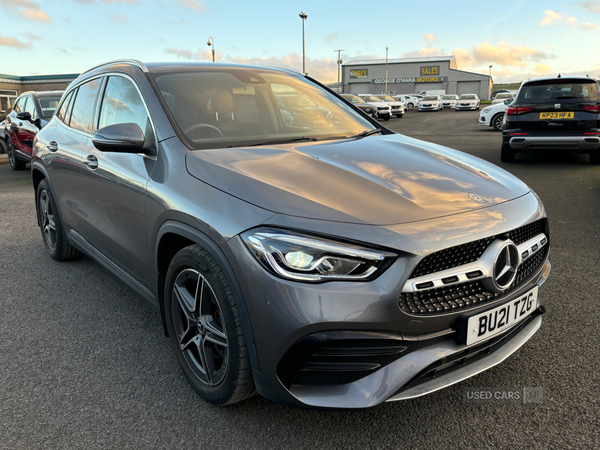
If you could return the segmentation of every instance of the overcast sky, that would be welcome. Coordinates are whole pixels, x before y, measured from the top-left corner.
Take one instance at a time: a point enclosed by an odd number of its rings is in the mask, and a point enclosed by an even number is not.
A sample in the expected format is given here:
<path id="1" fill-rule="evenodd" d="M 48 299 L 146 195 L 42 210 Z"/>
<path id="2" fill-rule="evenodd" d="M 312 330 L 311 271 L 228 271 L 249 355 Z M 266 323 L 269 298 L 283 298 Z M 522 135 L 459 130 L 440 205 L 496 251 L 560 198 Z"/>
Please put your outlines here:
<path id="1" fill-rule="evenodd" d="M 302 10 L 309 16 L 305 23 L 307 72 L 324 83 L 337 81 L 336 49 L 344 49 L 342 60 L 385 57 L 385 46 L 389 47 L 389 57 L 455 55 L 460 69 L 488 74 L 490 64 L 495 82 L 521 81 L 527 77 L 561 73 L 600 76 L 600 1 L 543 1 L 505 0 L 501 2 L 481 1 L 380 1 L 304 1 L 148 0 L 0 0 L 0 73 L 15 75 L 78 73 L 102 62 L 122 58 L 138 59 L 146 62 L 195 60 L 211 61 L 211 54 L 207 42 L 209 35 L 215 39 L 217 61 L 263 64 L 282 64 L 302 69 L 302 22 L 298 15 Z M 375 4 L 375 12 L 368 11 Z"/>

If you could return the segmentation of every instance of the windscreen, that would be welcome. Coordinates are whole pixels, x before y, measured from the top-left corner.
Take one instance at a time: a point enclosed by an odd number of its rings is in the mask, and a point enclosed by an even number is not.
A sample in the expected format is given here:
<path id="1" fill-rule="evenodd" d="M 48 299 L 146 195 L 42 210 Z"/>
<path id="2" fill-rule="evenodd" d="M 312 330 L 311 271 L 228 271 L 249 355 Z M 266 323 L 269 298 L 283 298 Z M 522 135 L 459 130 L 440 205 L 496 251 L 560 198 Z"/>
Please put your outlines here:
<path id="1" fill-rule="evenodd" d="M 502 99 L 513 98 L 513 95 L 509 93 L 502 93 L 504 94 L 499 94 L 495 97 L 498 99 Z"/>
<path id="2" fill-rule="evenodd" d="M 439 99 L 438 96 L 427 96 L 422 99 L 425 101 L 437 101 Z"/>
<path id="3" fill-rule="evenodd" d="M 534 103 L 544 103 L 556 101 L 567 103 L 596 102 L 600 102 L 598 83 L 591 80 L 571 80 L 566 79 L 562 80 L 557 80 L 533 82 L 523 86 L 520 91 L 518 100 L 521 102 Z"/>
<path id="4" fill-rule="evenodd" d="M 374 128 L 366 119 L 324 89 L 298 76 L 273 71 L 250 68 L 224 68 L 208 70 L 203 68 L 197 72 L 160 73 L 151 75 L 174 121 L 190 146 L 197 149 L 250 146 L 299 140 L 317 140 L 350 137 Z"/>
<path id="5" fill-rule="evenodd" d="M 457 98 L 453 95 L 449 95 L 445 96 L 442 96 L 443 100 L 454 100 Z"/>
<path id="6" fill-rule="evenodd" d="M 396 101 L 393 97 L 384 95 L 377 96 L 383 100 L 383 101 L 388 102 L 396 102 Z"/>
<path id="7" fill-rule="evenodd" d="M 351 95 L 343 95 L 342 97 L 348 101 L 352 103 L 366 103 L 362 98 L 357 96 Z"/>
<path id="8" fill-rule="evenodd" d="M 41 108 L 41 112 L 43 119 L 47 119 L 51 118 L 55 111 L 61 98 L 61 95 L 54 97 L 38 97 L 38 101 Z"/>
<path id="9" fill-rule="evenodd" d="M 362 98 L 367 102 L 377 102 L 381 103 L 383 101 L 379 98 L 374 96 L 370 96 L 371 95 L 367 96 L 363 96 Z"/>
<path id="10" fill-rule="evenodd" d="M 460 96 L 461 101 L 462 100 L 475 100 L 476 98 L 476 96 L 472 94 L 464 94 Z"/>

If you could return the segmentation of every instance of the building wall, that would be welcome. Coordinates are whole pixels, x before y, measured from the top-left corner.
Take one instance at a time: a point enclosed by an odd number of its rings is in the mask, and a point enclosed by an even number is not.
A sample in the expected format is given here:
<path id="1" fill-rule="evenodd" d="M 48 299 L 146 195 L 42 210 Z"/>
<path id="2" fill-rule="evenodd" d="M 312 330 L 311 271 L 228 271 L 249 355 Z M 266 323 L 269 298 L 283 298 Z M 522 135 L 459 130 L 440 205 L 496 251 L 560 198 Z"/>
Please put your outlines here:
<path id="1" fill-rule="evenodd" d="M 388 77 L 387 91 L 393 91 L 394 95 L 415 93 L 421 90 L 433 90 L 443 89 L 449 94 L 458 94 L 458 82 L 469 82 L 478 84 L 478 88 L 474 93 L 478 94 L 480 98 L 486 100 L 490 98 L 492 82 L 490 76 L 457 70 L 456 62 L 454 58 L 449 61 L 430 61 L 403 63 L 388 63 Z M 376 94 L 385 92 L 386 64 L 370 64 L 366 60 L 365 64 L 342 66 L 342 88 L 344 93 L 367 93 Z"/>

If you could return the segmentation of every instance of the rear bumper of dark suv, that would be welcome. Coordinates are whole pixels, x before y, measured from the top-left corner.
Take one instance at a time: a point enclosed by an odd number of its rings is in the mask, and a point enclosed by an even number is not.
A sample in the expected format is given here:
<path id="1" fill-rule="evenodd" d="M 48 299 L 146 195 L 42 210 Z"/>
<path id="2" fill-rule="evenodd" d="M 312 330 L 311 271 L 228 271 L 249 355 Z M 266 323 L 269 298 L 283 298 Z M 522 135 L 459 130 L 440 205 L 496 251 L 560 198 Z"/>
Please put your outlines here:
<path id="1" fill-rule="evenodd" d="M 480 217 L 505 218 L 490 224 L 485 234 L 473 234 L 458 246 L 444 247 L 466 230 L 442 225 L 456 224 L 457 217 L 436 219 L 430 224 L 448 234 L 435 243 L 423 241 L 427 233 L 410 236 L 425 251 L 418 256 L 403 253 L 385 272 L 373 281 L 353 283 L 352 290 L 345 281 L 314 284 L 300 283 L 275 277 L 258 264 L 241 239 L 235 237 L 222 246 L 240 283 L 252 325 L 258 364 L 254 369 L 259 393 L 279 402 L 300 407 L 327 408 L 366 408 L 385 402 L 415 397 L 444 388 L 498 364 L 522 346 L 539 329 L 543 308 L 540 302 L 536 311 L 525 320 L 483 342 L 468 346 L 461 340 L 461 321 L 467 316 L 483 312 L 509 302 L 545 282 L 550 271 L 548 225 L 541 205 L 534 194 L 530 193 L 518 199 L 479 211 Z M 432 276 L 454 266 L 462 266 L 478 259 L 495 239 L 510 239 L 517 245 L 530 241 L 541 234 L 547 237 L 544 246 L 521 265 L 514 282 L 505 292 L 491 294 L 478 281 L 460 282 L 425 292 L 403 292 L 411 279 L 424 273 Z M 416 225 L 389 226 L 382 232 L 409 235 Z M 337 224 L 347 236 L 354 227 L 357 235 L 374 231 L 360 225 Z M 279 226 L 288 226 L 283 219 Z"/>
<path id="2" fill-rule="evenodd" d="M 512 150 L 519 152 L 524 152 L 536 150 L 550 150 L 555 149 L 585 153 L 600 149 L 600 134 L 595 130 L 591 130 L 587 132 L 564 134 L 554 133 L 556 134 L 524 132 L 518 130 L 509 130 L 503 132 L 503 142 L 509 145 Z"/>

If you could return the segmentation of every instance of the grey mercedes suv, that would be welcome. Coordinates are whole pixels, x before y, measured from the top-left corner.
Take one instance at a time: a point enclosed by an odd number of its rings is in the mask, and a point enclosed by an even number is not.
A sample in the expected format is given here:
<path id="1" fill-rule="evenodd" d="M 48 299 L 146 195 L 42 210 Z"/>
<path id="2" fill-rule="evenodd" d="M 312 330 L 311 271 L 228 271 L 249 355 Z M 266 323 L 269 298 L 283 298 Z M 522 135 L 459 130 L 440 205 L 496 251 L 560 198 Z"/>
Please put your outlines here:
<path id="1" fill-rule="evenodd" d="M 228 405 L 257 393 L 287 405 L 316 408 L 362 408 L 427 394 L 460 381 L 502 362 L 539 329 L 544 310 L 537 292 L 550 273 L 548 221 L 540 199 L 525 184 L 498 167 L 458 151 L 395 134 L 317 82 L 296 72 L 263 67 L 222 64 L 146 64 L 136 61 L 117 61 L 89 69 L 68 87 L 51 122 L 35 137 L 32 168 L 38 220 L 44 245 L 52 259 L 64 260 L 87 254 L 134 289 L 158 311 L 181 368 L 194 390 L 209 402 Z M 327 114 L 284 113 L 279 96 L 302 96 Z"/>

